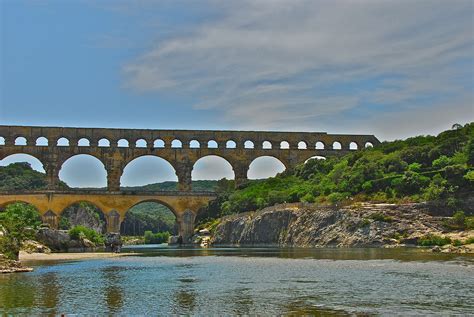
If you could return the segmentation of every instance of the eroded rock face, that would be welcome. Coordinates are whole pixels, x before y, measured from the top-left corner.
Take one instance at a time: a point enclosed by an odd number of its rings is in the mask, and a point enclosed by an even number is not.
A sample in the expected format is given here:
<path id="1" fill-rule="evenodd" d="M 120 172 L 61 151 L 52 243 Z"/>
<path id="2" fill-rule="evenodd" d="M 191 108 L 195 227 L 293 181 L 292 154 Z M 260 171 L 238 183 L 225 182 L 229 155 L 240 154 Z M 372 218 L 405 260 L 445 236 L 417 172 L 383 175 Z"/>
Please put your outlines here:
<path id="1" fill-rule="evenodd" d="M 405 243 L 415 244 L 418 238 L 429 233 L 442 234 L 442 217 L 431 216 L 427 211 L 426 204 L 416 204 L 395 205 L 387 204 L 362 204 L 357 206 L 343 207 L 324 207 L 311 204 L 284 204 L 268 208 L 258 212 L 243 214 L 225 218 L 217 227 L 212 240 L 213 244 L 230 245 L 271 245 L 301 247 L 336 246 L 340 247 L 351 246 L 378 246 Z"/>
<path id="2" fill-rule="evenodd" d="M 63 212 L 63 217 L 67 217 L 71 228 L 79 225 L 87 227 L 92 229 L 98 233 L 104 233 L 106 228 L 105 226 L 105 222 L 101 220 L 93 210 L 98 208 L 92 205 L 75 204 L 75 205 L 69 207 Z"/>

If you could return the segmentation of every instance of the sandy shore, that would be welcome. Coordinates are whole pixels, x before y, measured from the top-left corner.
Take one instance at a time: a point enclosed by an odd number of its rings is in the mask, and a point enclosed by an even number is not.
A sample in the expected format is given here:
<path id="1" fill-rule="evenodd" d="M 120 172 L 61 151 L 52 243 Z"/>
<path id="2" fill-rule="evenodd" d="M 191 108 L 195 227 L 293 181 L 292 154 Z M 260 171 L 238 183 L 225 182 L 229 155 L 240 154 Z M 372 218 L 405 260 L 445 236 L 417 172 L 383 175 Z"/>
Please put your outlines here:
<path id="1" fill-rule="evenodd" d="M 73 253 L 52 253 L 48 254 L 42 253 L 28 253 L 21 251 L 20 254 L 20 261 L 34 261 L 65 260 L 71 260 L 88 259 L 111 258 L 135 254 L 133 253 L 107 253 L 95 252 Z"/>

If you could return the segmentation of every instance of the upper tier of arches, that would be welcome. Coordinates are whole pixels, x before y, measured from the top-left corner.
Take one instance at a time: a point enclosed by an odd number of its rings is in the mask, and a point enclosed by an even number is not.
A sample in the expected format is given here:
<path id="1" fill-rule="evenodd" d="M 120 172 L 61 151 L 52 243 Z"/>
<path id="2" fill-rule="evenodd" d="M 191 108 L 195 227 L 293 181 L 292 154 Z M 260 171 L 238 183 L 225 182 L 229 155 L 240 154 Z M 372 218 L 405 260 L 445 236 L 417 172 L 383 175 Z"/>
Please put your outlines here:
<path id="1" fill-rule="evenodd" d="M 235 149 L 264 150 L 323 150 L 356 150 L 376 145 L 380 142 L 372 135 L 343 135 L 320 133 L 298 132 L 292 132 L 216 131 L 152 130 L 126 129 L 114 129 L 72 128 L 0 126 L 0 145 L 34 146 L 89 147 L 134 148 L 146 148 L 201 149 L 207 148 L 224 150 Z M 339 146 L 333 147 L 336 142 Z"/>

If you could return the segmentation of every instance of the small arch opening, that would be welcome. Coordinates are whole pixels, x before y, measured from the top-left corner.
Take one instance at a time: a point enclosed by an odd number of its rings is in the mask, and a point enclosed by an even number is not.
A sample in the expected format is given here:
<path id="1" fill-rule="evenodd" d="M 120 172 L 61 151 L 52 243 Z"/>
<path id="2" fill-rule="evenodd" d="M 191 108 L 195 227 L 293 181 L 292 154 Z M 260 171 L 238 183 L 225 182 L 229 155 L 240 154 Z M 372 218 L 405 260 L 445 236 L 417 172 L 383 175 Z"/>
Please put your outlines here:
<path id="1" fill-rule="evenodd" d="M 27 139 L 24 137 L 17 137 L 14 144 L 18 146 L 26 146 L 27 144 Z"/>
<path id="2" fill-rule="evenodd" d="M 176 139 L 171 142 L 171 147 L 174 148 L 182 148 L 182 142 L 180 140 Z"/>
<path id="3" fill-rule="evenodd" d="M 108 139 L 104 138 L 100 139 L 98 142 L 98 146 L 101 147 L 110 147 L 110 141 Z"/>
<path id="4" fill-rule="evenodd" d="M 342 148 L 342 147 L 341 143 L 336 141 L 336 142 L 333 143 L 332 148 L 334 150 L 341 150 Z"/>
<path id="5" fill-rule="evenodd" d="M 358 146 L 356 142 L 351 142 L 349 146 L 349 149 L 352 150 L 357 150 L 358 148 Z"/>
<path id="6" fill-rule="evenodd" d="M 79 138 L 78 145 L 78 146 L 82 147 L 86 146 L 90 146 L 90 141 L 86 138 L 81 138 L 80 140 Z"/>
<path id="7" fill-rule="evenodd" d="M 0 146 L 3 145 L 5 145 L 5 138 L 1 136 L 0 137 Z"/>
<path id="8" fill-rule="evenodd" d="M 326 149 L 325 148 L 325 144 L 323 142 L 319 141 L 317 143 L 316 141 L 315 148 L 315 149 L 322 150 Z"/>
<path id="9" fill-rule="evenodd" d="M 280 144 L 280 149 L 290 149 L 290 147 L 289 142 L 285 141 L 282 141 Z"/>
<path id="10" fill-rule="evenodd" d="M 138 148 L 145 148 L 147 147 L 147 143 L 146 140 L 142 139 L 138 139 L 135 143 L 135 147 Z"/>
<path id="11" fill-rule="evenodd" d="M 262 144 L 262 149 L 272 149 L 272 143 L 268 141 L 264 141 Z"/>
<path id="12" fill-rule="evenodd" d="M 370 142 L 366 142 L 365 144 L 365 148 L 373 148 L 374 147 L 372 143 Z"/>
<path id="13" fill-rule="evenodd" d="M 298 149 L 307 149 L 307 143 L 304 141 L 300 141 L 298 144 Z"/>
<path id="14" fill-rule="evenodd" d="M 209 140 L 207 146 L 209 148 L 218 148 L 218 143 L 214 140 Z"/>
<path id="15" fill-rule="evenodd" d="M 44 137 L 40 137 L 36 139 L 36 146 L 48 146 L 48 139 Z"/>
<path id="16" fill-rule="evenodd" d="M 235 141 L 231 140 L 228 140 L 226 143 L 226 148 L 231 149 L 235 149 L 237 145 Z"/>
<path id="17" fill-rule="evenodd" d="M 200 144 L 199 141 L 195 140 L 191 140 L 189 144 L 189 147 L 192 148 L 200 148 Z"/>
<path id="18" fill-rule="evenodd" d="M 244 142 L 244 148 L 247 149 L 254 149 L 254 142 L 249 140 L 248 140 Z"/>
<path id="19" fill-rule="evenodd" d="M 164 140 L 160 139 L 156 139 L 153 144 L 153 147 L 156 148 L 163 148 L 165 147 L 165 143 Z"/>
<path id="20" fill-rule="evenodd" d="M 117 145 L 118 147 L 127 148 L 129 147 L 129 141 L 125 139 L 121 139 L 117 141 Z"/>
<path id="21" fill-rule="evenodd" d="M 69 140 L 67 138 L 63 137 L 62 137 L 58 139 L 57 142 L 57 146 L 69 146 Z"/>
<path id="22" fill-rule="evenodd" d="M 270 156 L 262 156 L 253 160 L 249 167 L 247 175 L 249 179 L 263 179 L 276 176 L 279 173 L 283 172 L 286 168 L 284 164 L 278 159 L 274 157 Z"/>
<path id="23" fill-rule="evenodd" d="M 135 205 L 127 211 L 125 218 L 121 225 L 120 232 L 122 236 L 143 236 L 145 240 L 145 244 L 157 244 L 168 243 L 169 238 L 178 234 L 178 226 L 176 217 L 172 210 L 167 206 L 157 201 L 145 201 Z"/>

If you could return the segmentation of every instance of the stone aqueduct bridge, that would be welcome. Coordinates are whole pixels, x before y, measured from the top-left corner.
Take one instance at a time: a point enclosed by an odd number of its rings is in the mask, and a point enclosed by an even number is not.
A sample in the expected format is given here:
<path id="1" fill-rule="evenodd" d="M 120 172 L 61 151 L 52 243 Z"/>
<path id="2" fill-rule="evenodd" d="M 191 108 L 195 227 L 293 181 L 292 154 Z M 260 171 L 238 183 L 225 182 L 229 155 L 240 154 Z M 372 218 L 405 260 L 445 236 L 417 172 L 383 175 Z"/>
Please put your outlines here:
<path id="1" fill-rule="evenodd" d="M 0 193 L 0 206 L 15 201 L 24 201 L 37 207 L 44 220 L 53 226 L 57 226 L 59 216 L 66 207 L 78 201 L 88 201 L 99 207 L 106 214 L 108 232 L 117 232 L 129 208 L 143 201 L 157 201 L 169 207 L 176 215 L 181 234 L 185 237 L 192 233 L 194 221 L 198 209 L 214 198 L 214 194 L 191 191 L 191 174 L 195 163 L 201 158 L 212 155 L 222 157 L 230 163 L 234 172 L 236 184 L 243 184 L 247 179 L 247 172 L 252 161 L 258 157 L 269 156 L 276 158 L 284 164 L 286 168 L 291 168 L 315 156 L 325 157 L 343 155 L 353 150 L 380 143 L 374 135 L 340 135 L 315 132 L 220 131 L 190 130 L 161 130 L 86 128 L 17 126 L 0 126 L 0 160 L 14 154 L 22 153 L 31 155 L 41 161 L 47 175 L 48 190 L 43 192 Z M 169 162 L 175 169 L 179 184 L 179 192 L 136 193 L 120 191 L 120 179 L 126 165 L 136 158 L 146 155 L 158 156 Z M 95 157 L 103 163 L 107 173 L 107 191 L 64 191 L 59 189 L 59 172 L 64 162 L 74 155 L 87 154 Z"/>

